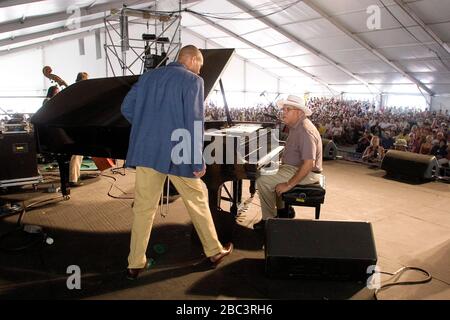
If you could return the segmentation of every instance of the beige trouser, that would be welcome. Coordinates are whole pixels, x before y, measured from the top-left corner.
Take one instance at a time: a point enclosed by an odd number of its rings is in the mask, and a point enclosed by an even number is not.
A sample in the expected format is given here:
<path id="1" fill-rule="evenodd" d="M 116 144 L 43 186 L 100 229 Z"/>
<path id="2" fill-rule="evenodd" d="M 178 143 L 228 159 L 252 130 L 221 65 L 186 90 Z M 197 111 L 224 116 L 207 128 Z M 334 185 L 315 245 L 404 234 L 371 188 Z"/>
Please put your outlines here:
<path id="1" fill-rule="evenodd" d="M 83 156 L 79 155 L 72 155 L 70 162 L 69 169 L 69 182 L 73 182 L 74 183 L 78 182 L 78 181 L 80 177 L 81 163 L 82 165 Z"/>
<path id="2" fill-rule="evenodd" d="M 286 182 L 297 173 L 298 167 L 282 164 L 276 174 L 270 175 L 262 175 L 257 178 L 257 187 L 261 204 L 262 218 L 264 220 L 277 216 L 277 209 L 281 209 L 285 207 L 281 197 L 277 196 L 275 189 L 276 185 Z M 319 183 L 321 175 L 313 172 L 311 172 L 298 184 L 305 185 Z"/>
<path id="3" fill-rule="evenodd" d="M 150 236 L 154 218 L 163 189 L 164 183 L 167 176 L 176 188 L 183 200 L 202 244 L 206 256 L 210 257 L 221 252 L 223 248 L 218 238 L 209 207 L 207 195 L 203 188 L 203 182 L 198 178 L 189 178 L 163 174 L 153 169 L 144 167 L 136 167 L 135 197 L 133 211 L 134 217 L 131 234 L 130 251 L 128 258 L 129 268 L 141 268 L 145 266 L 146 262 L 146 252 Z"/>

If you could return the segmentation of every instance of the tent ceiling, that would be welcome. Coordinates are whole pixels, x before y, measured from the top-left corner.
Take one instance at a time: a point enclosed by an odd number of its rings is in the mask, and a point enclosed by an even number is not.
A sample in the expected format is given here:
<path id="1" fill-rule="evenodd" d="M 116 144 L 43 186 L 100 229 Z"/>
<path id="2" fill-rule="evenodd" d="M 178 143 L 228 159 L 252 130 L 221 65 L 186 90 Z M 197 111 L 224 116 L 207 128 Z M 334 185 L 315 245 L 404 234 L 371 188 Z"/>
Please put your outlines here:
<path id="1" fill-rule="evenodd" d="M 338 91 L 351 92 L 408 92 L 413 93 L 426 92 L 439 94 L 450 93 L 450 2 L 446 0 L 284 0 L 228 0 L 202 1 L 184 0 L 182 6 L 207 15 L 203 17 L 183 12 L 182 23 L 184 27 L 221 46 L 236 48 L 238 54 L 281 78 L 297 77 L 302 79 L 309 74 Z M 10 1 L 0 1 L 0 54 L 5 54 L 5 50 L 42 42 L 64 35 L 77 33 L 102 27 L 101 19 L 105 11 L 114 7 L 118 8 L 124 3 L 130 6 L 149 7 L 156 1 L 127 0 L 28 0 Z M 67 30 L 64 25 L 73 12 L 67 9 L 74 5 L 78 6 L 83 17 L 82 29 L 77 30 Z M 366 10 L 371 5 L 378 5 L 381 15 L 381 28 L 377 30 L 368 30 L 366 23 L 369 15 Z M 156 8 L 160 10 L 178 10 L 178 0 L 159 0 Z"/>
<path id="2" fill-rule="evenodd" d="M 58 12 L 65 11 L 69 6 L 73 4 L 73 1 L 67 0 L 62 0 L 58 1 L 54 0 L 47 1 L 42 1 L 34 2 L 26 4 L 16 5 L 8 7 L 0 11 L 0 23 L 17 20 L 30 18 L 43 15 L 44 14 L 50 14 Z"/>

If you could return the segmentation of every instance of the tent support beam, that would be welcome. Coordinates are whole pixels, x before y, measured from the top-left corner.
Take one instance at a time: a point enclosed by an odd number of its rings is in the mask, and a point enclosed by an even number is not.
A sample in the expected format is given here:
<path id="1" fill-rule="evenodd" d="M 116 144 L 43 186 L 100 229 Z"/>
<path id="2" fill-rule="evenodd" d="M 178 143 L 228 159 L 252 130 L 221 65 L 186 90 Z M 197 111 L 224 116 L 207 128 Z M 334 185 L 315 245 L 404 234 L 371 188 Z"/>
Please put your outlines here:
<path id="1" fill-rule="evenodd" d="M 373 87 L 365 80 L 338 63 L 331 58 L 316 49 L 307 43 L 298 38 L 291 33 L 285 30 L 281 27 L 277 25 L 265 17 L 261 17 L 261 14 L 253 10 L 239 0 L 227 0 L 227 1 L 250 15 L 262 23 L 281 34 L 293 42 L 307 50 L 312 54 L 317 57 L 325 61 L 329 64 L 335 67 L 352 78 L 365 85 L 370 91 L 374 91 L 380 93 L 378 88 Z"/>
<path id="2" fill-rule="evenodd" d="M 240 36 L 232 31 L 213 21 L 209 19 L 202 16 L 197 15 L 190 13 L 192 15 L 196 18 L 206 23 L 236 39 L 257 50 L 266 55 L 287 66 L 310 78 L 324 86 L 328 88 L 331 92 L 336 92 L 330 85 L 323 80 L 312 74 L 293 64 L 282 58 L 281 58 L 250 41 Z"/>
<path id="3" fill-rule="evenodd" d="M 21 29 L 33 27 L 45 24 L 61 21 L 66 21 L 72 17 L 73 13 L 65 11 L 60 12 L 34 17 L 30 17 L 22 21 L 21 19 L 4 23 L 0 23 L 0 33 L 17 31 Z M 83 17 L 88 16 L 94 14 L 101 13 L 118 7 L 122 8 L 122 5 L 128 5 L 133 6 L 141 4 L 148 3 L 148 5 L 152 4 L 156 1 L 140 0 L 116 0 L 113 1 L 88 7 L 80 8 L 80 16 Z"/>
<path id="4" fill-rule="evenodd" d="M 276 79 L 280 80 L 280 76 L 252 62 L 246 58 L 243 57 L 237 54 L 235 55 L 238 57 L 246 63 L 247 63 L 260 70 L 268 74 Z M 215 45 L 223 48 L 223 46 L 218 43 L 203 36 L 192 30 L 187 27 L 182 27 L 183 30 L 204 41 L 207 43 L 211 43 Z"/>
<path id="5" fill-rule="evenodd" d="M 448 44 L 441 39 L 439 37 L 432 29 L 423 22 L 421 18 L 417 16 L 413 10 L 405 3 L 401 0 L 394 0 L 395 3 L 412 19 L 439 45 L 445 50 L 449 53 L 450 53 L 450 48 L 449 44 Z"/>
<path id="6" fill-rule="evenodd" d="M 46 37 L 59 34 L 58 33 L 71 31 L 67 27 L 59 27 L 50 29 L 40 32 L 24 35 L 2 40 L 0 40 L 0 47 L 12 45 L 19 43 L 43 37 Z M 103 23 L 104 18 L 98 18 L 86 21 L 80 23 L 80 28 L 84 28 L 97 25 Z"/>
<path id="7" fill-rule="evenodd" d="M 410 81 L 415 84 L 421 89 L 431 96 L 433 96 L 435 93 L 419 80 L 409 74 L 399 65 L 390 60 L 380 52 L 380 51 L 373 47 L 359 36 L 345 28 L 339 21 L 327 13 L 322 9 L 315 4 L 314 4 L 312 0 L 303 0 L 303 3 L 315 11 L 325 19 L 331 23 L 336 27 L 343 32 L 348 36 L 354 40 L 381 60 L 393 68 L 401 74 Z"/>
<path id="8" fill-rule="evenodd" d="M 4 8 L 7 7 L 20 5 L 43 1 L 41 0 L 2 0 L 4 1 L 0 1 L 0 8 Z"/>

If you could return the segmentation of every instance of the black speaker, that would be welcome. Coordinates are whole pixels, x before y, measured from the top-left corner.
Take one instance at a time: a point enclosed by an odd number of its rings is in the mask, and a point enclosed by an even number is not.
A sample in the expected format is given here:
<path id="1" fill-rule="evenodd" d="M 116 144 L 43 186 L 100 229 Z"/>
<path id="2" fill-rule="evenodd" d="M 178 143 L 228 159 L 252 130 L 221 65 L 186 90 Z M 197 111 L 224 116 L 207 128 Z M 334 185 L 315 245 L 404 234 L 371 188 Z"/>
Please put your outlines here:
<path id="1" fill-rule="evenodd" d="M 367 222 L 333 221 L 278 219 L 269 219 L 266 223 L 265 266 L 267 277 L 287 277 L 336 280 L 366 280 L 371 274 L 369 267 L 377 264 L 377 256 L 371 224 Z"/>
<path id="2" fill-rule="evenodd" d="M 39 176 L 37 165 L 36 147 L 35 140 L 33 133 L 5 133 L 0 135 L 0 181 L 5 180 L 14 180 Z"/>
<path id="3" fill-rule="evenodd" d="M 337 155 L 337 147 L 333 140 L 327 139 L 322 138 L 323 158 L 323 159 L 332 160 L 336 159 Z"/>
<path id="4" fill-rule="evenodd" d="M 389 150 L 384 157 L 381 164 L 381 169 L 385 170 L 389 176 L 400 176 L 407 179 L 422 180 L 432 179 L 438 169 L 439 165 L 435 156 L 429 155 L 425 155 L 402 151 L 394 150 Z"/>

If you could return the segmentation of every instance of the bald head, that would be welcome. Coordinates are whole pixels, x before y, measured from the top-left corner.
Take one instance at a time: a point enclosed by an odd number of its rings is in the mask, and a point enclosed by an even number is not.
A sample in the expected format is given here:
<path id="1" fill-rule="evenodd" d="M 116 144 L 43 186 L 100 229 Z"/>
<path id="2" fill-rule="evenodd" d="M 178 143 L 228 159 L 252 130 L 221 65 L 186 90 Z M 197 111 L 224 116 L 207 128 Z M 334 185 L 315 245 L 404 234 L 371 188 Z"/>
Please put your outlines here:
<path id="1" fill-rule="evenodd" d="M 192 45 L 187 45 L 180 50 L 178 57 L 178 62 L 184 65 L 187 69 L 196 74 L 200 74 L 200 70 L 203 65 L 203 57 L 200 50 L 196 47 Z"/>
<path id="2" fill-rule="evenodd" d="M 183 47 L 182 47 L 179 53 L 178 60 L 192 57 L 201 56 L 201 53 L 199 49 L 193 45 L 188 45 Z"/>

